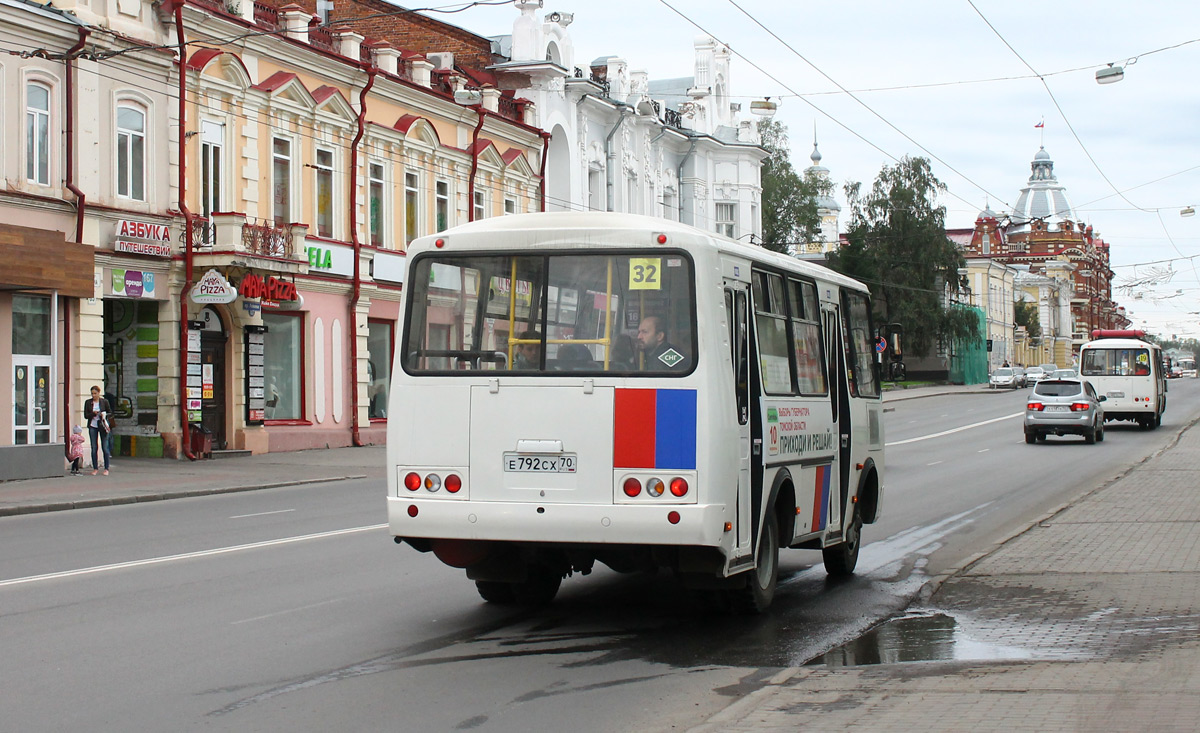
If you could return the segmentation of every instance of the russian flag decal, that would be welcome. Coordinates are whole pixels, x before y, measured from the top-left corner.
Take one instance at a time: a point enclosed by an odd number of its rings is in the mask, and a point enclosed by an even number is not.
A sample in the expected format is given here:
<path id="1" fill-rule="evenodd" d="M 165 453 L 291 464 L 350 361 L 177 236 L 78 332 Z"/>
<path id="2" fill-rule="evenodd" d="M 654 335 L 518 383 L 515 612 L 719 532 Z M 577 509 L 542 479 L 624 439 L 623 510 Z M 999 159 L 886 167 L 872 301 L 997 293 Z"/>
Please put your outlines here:
<path id="1" fill-rule="evenodd" d="M 696 465 L 697 401 L 695 390 L 666 389 L 615 389 L 613 464 L 615 468 L 638 468 L 694 470 Z"/>
<path id="2" fill-rule="evenodd" d="M 815 472 L 814 502 L 811 531 L 817 531 L 825 529 L 828 512 L 831 470 L 831 465 L 827 464 L 816 467 Z"/>

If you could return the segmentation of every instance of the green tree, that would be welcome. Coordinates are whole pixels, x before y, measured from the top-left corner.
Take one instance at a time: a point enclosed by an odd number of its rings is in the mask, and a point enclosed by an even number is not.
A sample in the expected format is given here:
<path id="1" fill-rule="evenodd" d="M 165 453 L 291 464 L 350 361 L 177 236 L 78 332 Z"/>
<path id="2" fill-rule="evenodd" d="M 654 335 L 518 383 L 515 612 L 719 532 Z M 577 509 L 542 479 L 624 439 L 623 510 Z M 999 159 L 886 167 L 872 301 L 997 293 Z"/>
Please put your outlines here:
<path id="1" fill-rule="evenodd" d="M 765 248 L 779 252 L 789 252 L 791 246 L 819 240 L 821 231 L 817 197 L 833 195 L 833 183 L 807 170 L 802 174 L 797 173 L 790 162 L 787 129 L 781 122 L 765 119 L 757 123 L 762 146 L 770 155 L 763 163 L 761 174 L 762 196 L 762 244 Z"/>
<path id="2" fill-rule="evenodd" d="M 1041 334 L 1038 307 L 1037 303 L 1022 301 L 1018 301 L 1014 303 L 1014 322 L 1017 327 L 1025 327 L 1028 339 L 1040 338 Z"/>
<path id="3" fill-rule="evenodd" d="M 847 183 L 845 191 L 850 213 L 847 243 L 828 257 L 832 268 L 866 283 L 872 291 L 878 323 L 900 323 L 905 331 L 906 352 L 916 355 L 930 355 L 938 345 L 958 340 L 968 341 L 980 338 L 976 315 L 968 308 L 946 308 L 946 294 L 956 295 L 961 287 L 958 270 L 966 265 L 960 250 L 945 234 L 945 208 L 937 204 L 937 197 L 946 187 L 933 174 L 927 159 L 904 157 L 897 165 L 883 167 L 869 192 L 863 192 L 860 182 Z"/>

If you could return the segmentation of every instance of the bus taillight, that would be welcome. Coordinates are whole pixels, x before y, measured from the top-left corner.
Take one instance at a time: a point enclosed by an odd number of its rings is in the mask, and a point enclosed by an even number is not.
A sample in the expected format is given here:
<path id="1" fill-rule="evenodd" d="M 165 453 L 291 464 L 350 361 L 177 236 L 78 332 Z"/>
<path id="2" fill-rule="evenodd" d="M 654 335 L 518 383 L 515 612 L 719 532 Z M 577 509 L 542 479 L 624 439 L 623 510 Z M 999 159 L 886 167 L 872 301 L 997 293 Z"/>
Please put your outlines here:
<path id="1" fill-rule="evenodd" d="M 641 491 L 641 485 L 637 478 L 626 478 L 623 484 L 623 490 L 626 495 L 630 497 L 635 497 L 639 495 Z"/>
<path id="2" fill-rule="evenodd" d="M 419 489 L 422 483 L 421 477 L 416 472 L 409 472 L 404 479 L 404 484 L 407 489 L 411 491 L 415 491 Z"/>
<path id="3" fill-rule="evenodd" d="M 670 511 L 667 516 L 668 521 L 672 524 L 677 524 L 680 522 L 681 516 L 678 511 Z"/>
<path id="4" fill-rule="evenodd" d="M 676 497 L 682 497 L 686 495 L 689 489 L 687 481 L 681 477 L 671 479 L 670 488 L 671 493 Z"/>
<path id="5" fill-rule="evenodd" d="M 462 482 L 460 477 L 455 474 L 450 474 L 445 481 L 445 487 L 448 493 L 456 493 L 462 488 Z"/>
<path id="6" fill-rule="evenodd" d="M 432 492 L 438 491 L 441 487 L 442 482 L 440 476 L 431 472 L 425 478 L 424 484 L 426 489 Z"/>

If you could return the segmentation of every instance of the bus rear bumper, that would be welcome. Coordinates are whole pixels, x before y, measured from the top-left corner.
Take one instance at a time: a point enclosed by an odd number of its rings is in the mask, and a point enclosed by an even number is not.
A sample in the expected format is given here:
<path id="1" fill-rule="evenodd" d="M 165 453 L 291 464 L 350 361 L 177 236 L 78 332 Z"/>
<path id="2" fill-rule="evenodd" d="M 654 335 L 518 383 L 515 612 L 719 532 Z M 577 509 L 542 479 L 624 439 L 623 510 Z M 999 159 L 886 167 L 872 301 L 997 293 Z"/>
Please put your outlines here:
<path id="1" fill-rule="evenodd" d="M 407 497 L 387 497 L 390 534 L 403 538 L 460 539 L 469 540 L 577 544 L 607 544 L 705 546 L 717 547 L 727 542 L 732 533 L 725 530 L 725 524 L 734 520 L 723 505 L 618 505 L 482 502 L 467 503 L 459 501 L 411 499 Z"/>

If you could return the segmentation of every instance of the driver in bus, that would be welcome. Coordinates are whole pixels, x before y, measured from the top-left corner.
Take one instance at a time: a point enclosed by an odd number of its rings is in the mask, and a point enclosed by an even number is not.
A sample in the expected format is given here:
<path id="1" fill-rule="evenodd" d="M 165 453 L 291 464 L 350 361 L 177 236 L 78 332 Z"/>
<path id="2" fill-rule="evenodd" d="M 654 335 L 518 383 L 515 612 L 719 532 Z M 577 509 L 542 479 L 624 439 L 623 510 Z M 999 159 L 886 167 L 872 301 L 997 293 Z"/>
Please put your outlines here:
<path id="1" fill-rule="evenodd" d="M 637 334 L 637 347 L 643 356 L 642 369 L 649 371 L 661 371 L 672 370 L 685 371 L 688 367 L 688 358 L 672 346 L 667 337 L 662 318 L 658 316 L 648 316 L 640 322 Z"/>

